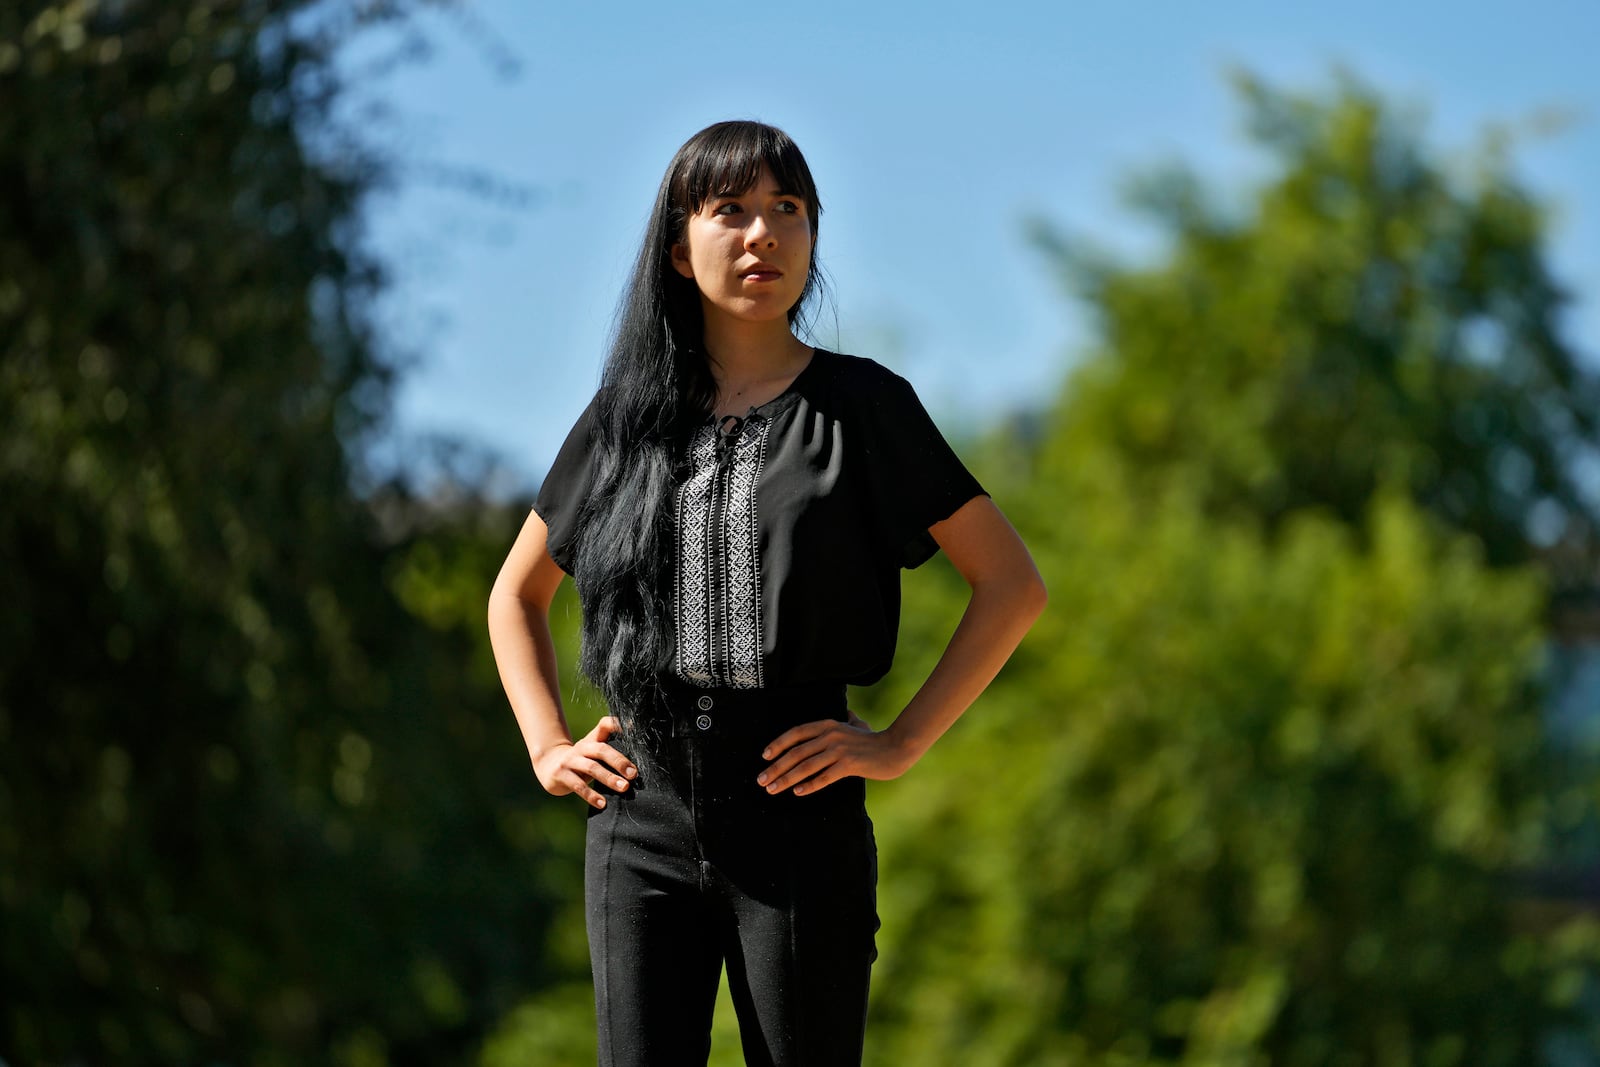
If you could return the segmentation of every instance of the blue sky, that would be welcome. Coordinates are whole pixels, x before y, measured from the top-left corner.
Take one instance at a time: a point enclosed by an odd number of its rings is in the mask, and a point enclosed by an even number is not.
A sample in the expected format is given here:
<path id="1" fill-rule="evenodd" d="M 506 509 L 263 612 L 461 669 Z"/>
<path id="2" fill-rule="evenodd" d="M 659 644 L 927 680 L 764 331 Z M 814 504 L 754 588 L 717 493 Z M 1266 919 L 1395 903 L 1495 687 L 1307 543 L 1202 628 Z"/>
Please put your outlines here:
<path id="1" fill-rule="evenodd" d="M 1135 170 L 1178 158 L 1229 193 L 1263 173 L 1267 161 L 1243 137 L 1243 112 L 1223 72 L 1238 65 L 1283 88 L 1331 92 L 1337 63 L 1393 99 L 1422 109 L 1427 143 L 1452 155 L 1468 151 L 1487 122 L 1516 122 L 1544 108 L 1569 108 L 1576 121 L 1558 136 L 1527 142 L 1514 154 L 1522 179 L 1558 212 L 1550 256 L 1558 278 L 1580 296 L 1566 336 L 1600 361 L 1600 80 L 1590 73 L 1600 14 L 1594 0 L 1536 0 L 1516 5 L 1437 0 L 1298 6 L 1259 2 L 1042 3 L 554 4 L 485 0 L 417 18 L 432 57 L 358 84 L 352 100 L 382 100 L 391 117 L 367 123 L 370 139 L 413 167 L 411 178 L 368 203 L 372 242 L 395 279 L 381 317 L 395 344 L 416 357 L 396 395 L 395 420 L 380 462 L 416 461 L 423 436 L 464 438 L 500 455 L 506 492 L 535 486 L 596 383 L 611 316 L 666 161 L 692 132 L 722 118 L 757 118 L 786 128 L 809 158 L 824 205 L 819 247 L 838 314 L 824 314 L 816 343 L 874 357 L 907 375 L 949 432 L 1053 395 L 1087 324 L 1024 237 L 1024 220 L 1036 215 L 1134 257 L 1157 250 L 1159 235 L 1118 201 L 1120 182 Z M 474 195 L 435 177 L 439 169 L 476 172 L 526 196 Z M 349 49 L 349 70 L 400 41 L 386 30 Z"/>

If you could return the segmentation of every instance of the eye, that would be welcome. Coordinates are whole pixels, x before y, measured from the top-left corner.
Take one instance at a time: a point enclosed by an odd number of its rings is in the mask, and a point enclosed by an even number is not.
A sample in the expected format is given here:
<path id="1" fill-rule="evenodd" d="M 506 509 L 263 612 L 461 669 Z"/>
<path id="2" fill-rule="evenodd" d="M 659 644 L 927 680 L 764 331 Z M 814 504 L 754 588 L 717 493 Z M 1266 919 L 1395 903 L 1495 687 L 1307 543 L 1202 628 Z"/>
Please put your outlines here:
<path id="1" fill-rule="evenodd" d="M 730 201 L 719 205 L 712 211 L 714 215 L 730 214 L 742 210 L 737 201 Z"/>

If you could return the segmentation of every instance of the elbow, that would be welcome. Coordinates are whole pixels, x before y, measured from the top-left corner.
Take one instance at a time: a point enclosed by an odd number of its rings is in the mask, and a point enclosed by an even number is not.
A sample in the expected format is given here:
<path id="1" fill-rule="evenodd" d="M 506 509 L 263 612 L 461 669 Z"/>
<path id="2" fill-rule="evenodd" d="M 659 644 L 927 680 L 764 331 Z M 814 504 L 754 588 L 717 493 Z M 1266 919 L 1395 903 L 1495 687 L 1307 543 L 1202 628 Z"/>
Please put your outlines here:
<path id="1" fill-rule="evenodd" d="M 1035 570 L 1025 582 L 1021 597 L 1021 609 L 1031 622 L 1043 614 L 1048 602 L 1048 592 L 1042 578 Z"/>
<path id="2" fill-rule="evenodd" d="M 498 621 L 504 617 L 506 600 L 508 596 L 514 596 L 509 589 L 503 588 L 498 579 L 490 591 L 485 608 L 487 623 L 491 630 L 496 626 Z"/>
<path id="3" fill-rule="evenodd" d="M 1024 622 L 1029 626 L 1043 613 L 1048 601 L 1046 586 L 1035 568 L 1029 567 L 1004 577 L 998 576 L 989 581 L 982 581 L 973 583 L 973 596 L 990 600 L 1009 617 Z"/>
<path id="4" fill-rule="evenodd" d="M 487 600 L 485 612 L 486 614 L 486 626 L 492 637 L 496 625 L 497 617 L 497 596 L 492 590 Z"/>

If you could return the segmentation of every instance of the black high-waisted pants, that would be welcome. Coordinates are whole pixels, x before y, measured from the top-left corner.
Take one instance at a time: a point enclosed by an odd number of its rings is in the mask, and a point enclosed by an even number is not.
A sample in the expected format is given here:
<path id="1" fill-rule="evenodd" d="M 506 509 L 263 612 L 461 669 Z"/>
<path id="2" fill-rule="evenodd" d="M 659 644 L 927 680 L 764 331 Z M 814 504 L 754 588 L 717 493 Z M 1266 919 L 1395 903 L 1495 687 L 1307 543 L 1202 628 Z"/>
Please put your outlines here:
<path id="1" fill-rule="evenodd" d="M 672 682 L 665 700 L 666 740 L 649 748 L 620 735 L 610 742 L 641 766 L 641 776 L 620 793 L 597 783 L 608 804 L 588 813 L 585 874 L 586 918 L 594 976 L 601 1066 L 706 1064 L 718 979 L 725 960 L 747 1065 L 845 1067 L 861 1060 L 870 968 L 875 959 L 877 847 L 864 804 L 864 780 L 850 776 L 809 795 L 769 794 L 756 783 L 763 748 L 791 725 L 847 715 L 844 684 L 771 689 L 700 689 Z"/>

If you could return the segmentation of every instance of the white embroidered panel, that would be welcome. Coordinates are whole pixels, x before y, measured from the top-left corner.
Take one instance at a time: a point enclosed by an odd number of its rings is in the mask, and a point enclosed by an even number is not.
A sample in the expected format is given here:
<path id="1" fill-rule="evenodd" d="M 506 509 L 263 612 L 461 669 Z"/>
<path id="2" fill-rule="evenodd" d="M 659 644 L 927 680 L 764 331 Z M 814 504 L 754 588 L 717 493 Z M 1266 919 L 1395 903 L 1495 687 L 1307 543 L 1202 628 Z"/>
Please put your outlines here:
<path id="1" fill-rule="evenodd" d="M 731 455 L 719 463 L 717 426 L 709 423 L 699 428 L 689 445 L 690 476 L 678 489 L 676 505 L 677 549 L 674 612 L 676 628 L 675 673 L 697 685 L 759 688 L 763 683 L 760 599 L 761 595 L 756 490 L 765 456 L 769 422 L 759 415 L 750 416 L 733 442 Z"/>
<path id="2" fill-rule="evenodd" d="M 692 474 L 679 488 L 676 511 L 677 550 L 674 610 L 676 633 L 676 672 L 688 681 L 704 686 L 713 685 L 710 673 L 710 582 L 707 575 L 709 514 L 717 471 L 715 459 L 716 434 L 713 426 L 700 430 L 691 443 L 689 452 Z"/>

